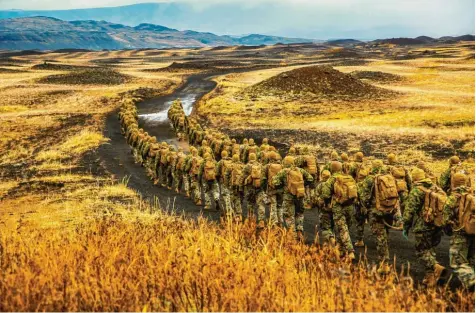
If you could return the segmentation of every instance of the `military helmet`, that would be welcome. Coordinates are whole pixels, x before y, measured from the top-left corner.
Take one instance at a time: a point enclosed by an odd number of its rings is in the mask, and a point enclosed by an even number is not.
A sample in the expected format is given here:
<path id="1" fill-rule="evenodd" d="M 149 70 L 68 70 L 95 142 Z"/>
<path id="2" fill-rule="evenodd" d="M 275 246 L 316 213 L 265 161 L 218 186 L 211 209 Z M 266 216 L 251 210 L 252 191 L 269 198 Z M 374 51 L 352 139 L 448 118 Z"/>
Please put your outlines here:
<path id="1" fill-rule="evenodd" d="M 161 141 L 161 146 L 167 146 L 167 144 L 164 140 L 162 143 Z"/>
<path id="2" fill-rule="evenodd" d="M 234 138 L 231 140 L 232 144 L 236 144 L 236 139 Z"/>
<path id="3" fill-rule="evenodd" d="M 324 181 L 328 179 L 331 175 L 331 174 L 328 170 L 324 170 L 321 174 L 321 180 L 325 180 Z"/>
<path id="4" fill-rule="evenodd" d="M 236 162 L 240 161 L 240 158 L 238 154 L 234 154 L 232 158 L 233 161 Z"/>
<path id="5" fill-rule="evenodd" d="M 425 179 L 426 176 L 424 171 L 423 170 L 418 168 L 414 168 L 411 174 L 413 183 L 414 182 L 418 182 L 424 179 Z"/>
<path id="6" fill-rule="evenodd" d="M 285 157 L 283 161 L 283 166 L 286 167 L 290 167 L 294 165 L 294 157 L 293 157 L 289 155 Z"/>
<path id="7" fill-rule="evenodd" d="M 332 161 L 337 161 L 338 159 L 338 155 L 337 151 L 333 150 L 331 153 L 330 158 Z"/>
<path id="8" fill-rule="evenodd" d="M 461 163 L 461 161 L 459 157 L 457 156 L 453 156 L 449 159 L 450 165 L 456 165 L 460 163 Z"/>
<path id="9" fill-rule="evenodd" d="M 263 144 L 268 144 L 268 138 L 263 138 L 262 143 Z"/>
<path id="10" fill-rule="evenodd" d="M 288 154 L 291 155 L 295 155 L 296 153 L 296 148 L 295 147 L 291 147 L 289 150 Z"/>
<path id="11" fill-rule="evenodd" d="M 350 159 L 349 158 L 347 153 L 342 153 L 341 156 L 341 160 L 344 162 L 346 162 Z"/>
<path id="12" fill-rule="evenodd" d="M 254 153 L 250 153 L 248 157 L 249 161 L 256 161 L 256 154 Z"/>
<path id="13" fill-rule="evenodd" d="M 181 147 L 179 147 L 178 150 L 178 152 L 183 152 L 183 148 Z"/>
<path id="14" fill-rule="evenodd" d="M 242 143 L 246 145 L 247 143 L 248 145 L 248 139 L 246 138 L 244 138 Z"/>
<path id="15" fill-rule="evenodd" d="M 359 153 L 358 151 L 355 155 L 355 160 L 359 162 L 362 162 L 363 161 L 363 157 L 364 157 L 363 153 L 359 151 Z"/>
<path id="16" fill-rule="evenodd" d="M 383 165 L 383 161 L 379 159 L 376 159 L 372 161 L 372 168 L 377 169 L 382 167 Z"/>
<path id="17" fill-rule="evenodd" d="M 390 153 L 389 155 L 388 153 L 387 160 L 389 164 L 395 164 L 397 161 L 397 157 L 394 153 Z"/>
<path id="18" fill-rule="evenodd" d="M 212 157 L 210 153 L 205 153 L 203 158 L 206 160 L 210 160 Z"/>
<path id="19" fill-rule="evenodd" d="M 416 167 L 423 170 L 427 167 L 426 166 L 425 162 L 420 160 L 417 164 Z"/>
<path id="20" fill-rule="evenodd" d="M 255 143 L 253 138 L 250 138 L 248 142 L 250 146 L 251 145 L 255 145 L 253 144 Z"/>
<path id="21" fill-rule="evenodd" d="M 342 163 L 338 161 L 332 161 L 330 165 L 330 172 L 334 174 L 335 173 L 341 172 L 342 170 Z"/>
<path id="22" fill-rule="evenodd" d="M 208 141 L 206 139 L 202 140 L 202 143 L 200 143 L 204 146 L 208 145 Z"/>
<path id="23" fill-rule="evenodd" d="M 277 161 L 275 160 L 279 160 L 279 155 L 274 151 L 270 151 L 272 152 L 269 152 L 267 156 L 268 156 L 269 159 L 273 160 Z"/>
<path id="24" fill-rule="evenodd" d="M 467 184 L 468 179 L 466 175 L 462 173 L 455 173 L 453 179 L 454 188 L 460 187 L 462 186 L 466 186 Z"/>
<path id="25" fill-rule="evenodd" d="M 221 153 L 221 157 L 224 158 L 228 157 L 228 152 L 225 150 L 224 149 Z"/>

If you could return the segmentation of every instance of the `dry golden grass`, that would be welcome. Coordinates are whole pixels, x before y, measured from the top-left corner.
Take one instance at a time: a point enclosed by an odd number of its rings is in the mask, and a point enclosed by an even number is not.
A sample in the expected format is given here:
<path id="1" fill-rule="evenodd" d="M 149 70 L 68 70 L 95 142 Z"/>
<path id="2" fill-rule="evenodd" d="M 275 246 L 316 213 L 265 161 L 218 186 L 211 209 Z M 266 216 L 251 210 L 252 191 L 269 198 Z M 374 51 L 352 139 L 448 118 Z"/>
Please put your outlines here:
<path id="1" fill-rule="evenodd" d="M 254 227 L 231 225 L 221 228 L 202 219 L 197 222 L 163 214 L 136 213 L 132 216 L 105 218 L 101 221 L 78 225 L 65 235 L 56 230 L 18 231 L 1 238 L 3 248 L 0 276 L 0 310 L 36 311 L 336 311 L 474 311 L 474 296 L 460 291 L 453 293 L 444 289 L 413 289 L 405 276 L 392 272 L 389 276 L 381 277 L 374 271 L 369 271 L 361 265 L 355 266 L 336 260 L 334 252 L 296 243 L 280 232 L 270 232 L 257 239 L 254 235 Z"/>

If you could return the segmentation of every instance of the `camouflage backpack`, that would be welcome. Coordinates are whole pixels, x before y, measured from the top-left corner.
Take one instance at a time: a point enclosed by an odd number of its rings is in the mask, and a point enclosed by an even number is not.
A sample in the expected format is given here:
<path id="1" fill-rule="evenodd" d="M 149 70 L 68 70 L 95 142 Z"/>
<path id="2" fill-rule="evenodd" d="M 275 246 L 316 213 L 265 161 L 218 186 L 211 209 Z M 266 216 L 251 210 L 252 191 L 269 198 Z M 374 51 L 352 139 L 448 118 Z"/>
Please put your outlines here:
<path id="1" fill-rule="evenodd" d="M 164 165 L 166 165 L 168 160 L 168 151 L 170 150 L 166 149 L 162 149 L 160 153 L 160 163 Z"/>
<path id="2" fill-rule="evenodd" d="M 252 164 L 251 169 L 251 178 L 253 187 L 258 188 L 261 186 L 261 165 L 259 164 Z"/>
<path id="3" fill-rule="evenodd" d="M 257 152 L 257 146 L 255 145 L 251 145 L 253 146 L 248 146 L 247 156 L 248 158 L 251 153 L 252 153 L 256 154 Z"/>
<path id="4" fill-rule="evenodd" d="M 182 168 L 183 168 L 186 157 L 186 156 L 183 152 L 179 152 L 181 153 L 178 153 L 177 158 L 176 169 L 182 170 Z"/>
<path id="5" fill-rule="evenodd" d="M 216 169 L 215 162 L 211 160 L 207 160 L 205 161 L 204 170 L 204 176 L 205 180 L 210 181 L 215 180 L 216 178 Z"/>
<path id="6" fill-rule="evenodd" d="M 268 184 L 270 186 L 272 186 L 273 178 L 282 170 L 282 166 L 281 164 L 273 163 L 269 165 L 268 170 L 268 176 L 267 174 Z"/>
<path id="7" fill-rule="evenodd" d="M 287 174 L 287 190 L 293 195 L 299 198 L 303 198 L 305 194 L 305 190 L 303 174 L 296 168 L 297 169 L 290 169 Z"/>
<path id="8" fill-rule="evenodd" d="M 392 176 L 396 179 L 397 187 L 398 192 L 404 192 L 408 191 L 408 187 L 405 179 L 406 177 L 406 171 L 404 167 L 400 166 L 393 166 L 391 172 Z"/>
<path id="9" fill-rule="evenodd" d="M 369 167 L 365 166 L 363 162 L 359 164 L 356 170 L 355 179 L 357 182 L 361 182 L 369 175 L 370 171 Z"/>
<path id="10" fill-rule="evenodd" d="M 357 199 L 357 185 L 354 179 L 349 175 L 337 175 L 334 185 L 334 199 L 337 203 L 346 205 L 351 204 Z"/>
<path id="11" fill-rule="evenodd" d="M 232 165 L 231 176 L 231 182 L 233 186 L 240 186 L 239 178 L 241 177 L 243 170 L 244 165 L 240 163 L 235 163 Z"/>
<path id="12" fill-rule="evenodd" d="M 463 229 L 468 235 L 475 235 L 475 208 L 474 195 L 469 193 L 463 193 L 459 198 L 458 215 L 459 229 Z"/>
<path id="13" fill-rule="evenodd" d="M 424 204 L 422 212 L 422 215 L 425 222 L 440 227 L 444 226 L 443 223 L 443 216 L 444 206 L 447 200 L 447 196 L 445 192 L 438 187 L 434 185 L 429 189 L 422 186 L 418 186 L 419 189 L 424 192 L 425 197 L 424 200 Z"/>
<path id="14" fill-rule="evenodd" d="M 393 213 L 397 208 L 399 204 L 399 198 L 398 191 L 395 179 L 391 174 L 382 174 L 376 176 L 374 181 L 374 185 L 376 205 L 377 210 L 383 213 Z"/>
<path id="15" fill-rule="evenodd" d="M 312 175 L 316 175 L 318 172 L 317 163 L 315 157 L 311 155 L 306 155 L 308 156 L 304 156 L 304 158 L 306 165 L 305 170 Z"/>
<path id="16" fill-rule="evenodd" d="M 193 157 L 192 159 L 192 163 L 190 171 L 192 175 L 197 175 L 199 174 L 199 170 L 202 163 L 203 163 L 203 159 L 202 159 L 199 157 Z"/>
<path id="17" fill-rule="evenodd" d="M 225 178 L 225 174 L 230 167 L 231 167 L 232 161 L 231 159 L 222 159 L 222 164 L 220 176 L 223 180 Z"/>
<path id="18" fill-rule="evenodd" d="M 185 124 L 185 118 L 183 115 L 179 117 L 178 121 L 178 125 L 181 127 L 183 127 Z"/>
<path id="19" fill-rule="evenodd" d="M 240 145 L 238 144 L 234 144 L 232 148 L 232 155 L 236 154 L 240 155 Z"/>

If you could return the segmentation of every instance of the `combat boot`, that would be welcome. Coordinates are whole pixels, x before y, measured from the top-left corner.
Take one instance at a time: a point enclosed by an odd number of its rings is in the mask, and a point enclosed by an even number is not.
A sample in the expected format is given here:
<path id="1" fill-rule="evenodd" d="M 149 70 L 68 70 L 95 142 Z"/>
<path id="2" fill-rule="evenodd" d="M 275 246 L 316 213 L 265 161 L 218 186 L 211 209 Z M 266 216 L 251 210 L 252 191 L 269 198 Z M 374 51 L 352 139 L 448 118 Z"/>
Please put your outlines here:
<path id="1" fill-rule="evenodd" d="M 363 241 L 364 240 L 357 240 L 359 241 L 355 242 L 354 246 L 357 247 L 364 247 L 365 245 Z"/>
<path id="2" fill-rule="evenodd" d="M 380 274 L 385 275 L 389 273 L 391 269 L 389 265 L 387 263 L 383 263 L 379 268 L 377 272 Z"/>
<path id="3" fill-rule="evenodd" d="M 186 199 L 187 198 L 190 198 L 190 193 L 188 190 L 185 194 Z"/>
<path id="4" fill-rule="evenodd" d="M 336 241 L 334 237 L 330 237 L 329 240 L 329 244 L 332 248 L 333 247 L 336 245 Z"/>
<path id="5" fill-rule="evenodd" d="M 437 282 L 439 278 L 446 272 L 446 268 L 443 266 L 437 263 L 434 267 L 434 273 L 435 279 Z"/>
<path id="6" fill-rule="evenodd" d="M 306 242 L 305 241 L 304 235 L 303 232 L 304 231 L 298 230 L 296 233 L 297 240 L 302 243 Z"/>
<path id="7" fill-rule="evenodd" d="M 257 226 L 257 228 L 262 229 L 265 227 L 265 224 L 263 220 L 259 221 L 259 222 Z"/>
<path id="8" fill-rule="evenodd" d="M 350 261 L 354 261 L 356 258 L 354 252 L 350 252 L 347 256 L 347 257 Z"/>

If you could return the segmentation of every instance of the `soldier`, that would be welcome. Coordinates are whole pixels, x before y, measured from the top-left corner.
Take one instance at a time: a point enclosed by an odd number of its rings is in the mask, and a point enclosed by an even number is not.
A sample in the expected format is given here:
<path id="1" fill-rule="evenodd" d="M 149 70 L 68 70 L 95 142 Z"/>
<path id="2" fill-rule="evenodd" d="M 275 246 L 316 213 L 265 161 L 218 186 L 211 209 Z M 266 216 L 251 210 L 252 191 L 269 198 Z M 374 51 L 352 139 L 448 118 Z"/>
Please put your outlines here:
<path id="1" fill-rule="evenodd" d="M 467 175 L 468 174 L 462 166 L 460 158 L 457 156 L 452 156 L 449 160 L 449 168 L 442 173 L 439 180 L 439 184 L 442 189 L 448 194 L 451 194 L 452 189 L 455 189 L 452 185 L 452 178 L 454 174 L 459 172 L 460 173 Z"/>
<path id="2" fill-rule="evenodd" d="M 443 191 L 440 188 L 433 184 L 431 180 L 425 177 L 424 171 L 420 169 L 414 169 L 412 172 L 412 179 L 415 185 L 410 192 L 406 201 L 406 210 L 404 211 L 403 222 L 404 224 L 403 235 L 408 241 L 408 233 L 412 230 L 415 237 L 415 245 L 417 257 L 424 265 L 426 273 L 423 283 L 430 286 L 434 285 L 444 270 L 446 269 L 438 263 L 436 259 L 436 253 L 435 248 L 440 243 L 442 234 L 442 228 L 437 226 L 436 220 L 429 217 L 429 212 L 433 209 L 427 202 L 426 198 L 432 197 L 432 194 L 436 194 L 441 193 L 446 198 Z"/>
<path id="3" fill-rule="evenodd" d="M 244 164 L 240 160 L 239 154 L 234 154 L 232 158 L 232 162 L 229 167 L 226 171 L 226 181 L 229 181 L 231 190 L 231 202 L 234 214 L 237 220 L 241 220 L 242 216 L 242 200 L 244 197 L 243 186 L 240 181 L 243 171 Z"/>
<path id="4" fill-rule="evenodd" d="M 295 158 L 296 166 L 302 168 L 308 172 L 312 176 L 314 180 L 314 184 L 316 184 L 318 180 L 318 175 L 319 171 L 317 158 L 309 152 L 309 148 L 305 145 L 302 149 L 302 154 Z M 304 209 L 311 209 L 311 199 L 313 191 L 309 186 L 306 186 L 306 195 L 304 199 Z"/>
<path id="5" fill-rule="evenodd" d="M 167 181 L 167 175 L 168 159 L 168 155 L 170 151 L 170 147 L 164 142 L 162 144 L 162 148 L 159 153 L 158 156 L 158 160 L 156 168 L 158 168 L 158 174 L 157 172 L 158 182 L 162 187 L 166 187 Z"/>
<path id="6" fill-rule="evenodd" d="M 344 174 L 351 175 L 351 170 L 352 164 L 350 161 L 347 153 L 342 153 L 340 157 L 341 157 L 342 167 L 342 171 Z"/>
<path id="7" fill-rule="evenodd" d="M 464 287 L 474 291 L 475 283 L 475 270 L 474 247 L 475 243 L 474 228 L 474 214 L 475 206 L 473 193 L 466 185 L 467 178 L 465 174 L 456 173 L 454 179 L 454 189 L 444 205 L 444 225 L 448 225 L 451 229 L 451 235 L 449 255 L 450 257 L 450 265 Z"/>
<path id="8" fill-rule="evenodd" d="M 356 247 L 364 247 L 364 233 L 366 221 L 368 220 L 368 211 L 366 207 L 361 203 L 360 194 L 359 195 L 359 201 L 356 202 L 355 207 L 356 233 L 356 241 L 354 245 Z M 354 162 L 351 163 L 349 172 L 352 177 L 356 180 L 359 192 L 362 188 L 361 187 L 363 181 L 368 175 L 369 171 L 367 167 L 365 166 L 363 158 L 363 153 L 359 151 L 355 153 L 354 158 Z"/>
<path id="9" fill-rule="evenodd" d="M 266 149 L 269 147 L 268 138 L 263 138 L 262 143 L 259 149 L 261 150 Z"/>
<path id="10" fill-rule="evenodd" d="M 368 208 L 370 225 L 377 244 L 377 251 L 380 265 L 379 272 L 384 274 L 389 272 L 390 268 L 388 264 L 390 258 L 389 253 L 388 232 L 393 222 L 396 211 L 399 204 L 399 198 L 395 180 L 384 166 L 382 160 L 374 160 L 372 163 L 372 168 L 369 174 L 360 185 L 359 196 L 362 206 Z"/>
<path id="11" fill-rule="evenodd" d="M 178 148 L 178 152 L 175 159 L 173 165 L 172 163 L 173 174 L 172 172 L 173 180 L 173 188 L 176 193 L 180 193 L 182 186 L 184 183 L 184 172 L 183 170 L 185 162 L 186 157 L 187 157 L 182 148 Z"/>
<path id="12" fill-rule="evenodd" d="M 171 190 L 173 186 L 173 180 L 174 164 L 176 163 L 177 153 L 174 146 L 170 145 L 169 147 L 169 151 L 167 154 L 167 163 L 165 169 L 165 173 L 166 179 L 165 183 L 167 189 Z"/>
<path id="13" fill-rule="evenodd" d="M 322 188 L 320 196 L 326 202 L 331 204 L 334 225 L 337 235 L 337 241 L 343 255 L 347 255 L 350 260 L 355 259 L 354 250 L 350 236 L 349 229 L 351 225 L 353 210 L 353 205 L 358 196 L 356 183 L 352 176 L 348 175 L 342 173 L 342 163 L 336 161 L 332 161 L 330 166 L 331 168 L 331 176 L 327 181 Z"/>
<path id="14" fill-rule="evenodd" d="M 201 206 L 202 204 L 201 197 L 200 182 L 198 177 L 200 168 L 204 160 L 198 155 L 198 151 L 195 147 L 191 147 L 191 156 L 188 160 L 185 166 L 184 170 L 188 175 L 190 179 L 190 192 L 193 200 L 195 204 Z"/>
<path id="15" fill-rule="evenodd" d="M 258 157 L 259 149 L 256 144 L 255 145 L 254 139 L 250 138 L 248 141 L 248 145 L 245 148 L 243 156 L 244 163 L 247 163 L 249 159 L 249 154 L 254 153 Z"/>
<path id="16" fill-rule="evenodd" d="M 232 159 L 228 156 L 228 152 L 224 149 L 221 153 L 221 159 L 217 165 L 217 177 L 219 182 L 220 192 L 222 203 L 222 208 L 224 208 L 226 214 L 225 215 L 227 219 L 231 219 L 233 211 L 231 206 L 231 202 L 230 183 L 226 174 L 228 169 L 231 168 L 232 163 Z"/>
<path id="17" fill-rule="evenodd" d="M 283 161 L 283 165 L 284 169 L 279 172 L 273 179 L 273 187 L 277 189 L 284 186 L 283 201 L 283 205 L 285 226 L 292 232 L 296 231 L 297 239 L 304 241 L 303 231 L 304 217 L 303 201 L 305 194 L 305 185 L 312 185 L 314 181 L 313 177 L 303 169 L 296 167 L 294 157 L 290 156 L 286 156 Z"/>
<path id="18" fill-rule="evenodd" d="M 438 183 L 437 182 L 437 178 L 435 174 L 426 166 L 425 162 L 420 160 L 417 164 L 416 167 L 423 170 L 425 173 L 426 178 L 427 178 L 431 179 L 434 184 Z"/>
<path id="19" fill-rule="evenodd" d="M 401 215 L 405 208 L 404 205 L 409 191 L 412 187 L 412 180 L 408 170 L 403 166 L 397 162 L 397 157 L 394 153 L 390 153 L 387 157 L 388 165 L 388 170 L 396 180 L 400 201 L 400 206 L 397 212 L 396 217 L 399 221 L 397 222 L 401 223 Z"/>
<path id="20" fill-rule="evenodd" d="M 240 160 L 245 163 L 247 163 L 244 160 L 244 152 L 246 151 L 248 144 L 248 139 L 246 138 L 244 138 L 241 145 L 240 146 L 240 150 L 239 154 L 240 156 Z"/>
<path id="21" fill-rule="evenodd" d="M 244 190 L 245 198 L 247 202 L 247 217 L 250 219 L 254 214 L 254 204 L 261 205 L 265 196 L 265 194 L 262 188 L 262 166 L 258 161 L 257 163 L 256 154 L 250 153 L 248 157 L 249 161 L 243 169 L 242 175 L 240 179 L 240 184 L 244 186 Z M 258 211 L 258 227 L 263 229 L 264 225 L 264 217 Z"/>
<path id="22" fill-rule="evenodd" d="M 333 216 L 332 212 L 331 199 L 325 200 L 321 196 L 324 185 L 330 177 L 331 173 L 325 169 L 321 174 L 320 180 L 316 188 L 316 197 L 319 219 L 319 228 L 321 232 L 321 235 L 325 244 L 335 245 L 334 224 Z"/>
<path id="23" fill-rule="evenodd" d="M 283 226 L 283 215 L 282 206 L 283 188 L 275 189 L 273 185 L 273 178 L 282 170 L 281 159 L 280 155 L 274 151 L 270 151 L 267 158 L 269 163 L 264 165 L 262 182 L 263 180 L 263 187 L 266 191 L 267 197 L 269 201 L 270 207 L 270 225 Z"/>
<path id="24" fill-rule="evenodd" d="M 209 145 L 208 142 L 208 140 L 202 140 L 202 144 L 200 148 L 198 150 L 198 155 L 203 158 L 206 153 L 210 154 L 212 156 L 214 155 L 213 151 Z"/>
<path id="25" fill-rule="evenodd" d="M 212 205 L 211 201 L 214 200 L 216 209 L 219 210 L 220 207 L 218 202 L 219 200 L 219 193 L 217 179 L 217 164 L 210 153 L 205 153 L 204 158 L 203 156 L 204 162 L 203 161 L 200 167 L 198 180 L 201 181 L 202 185 L 203 192 L 205 197 L 205 209 L 211 209 Z"/>
<path id="26" fill-rule="evenodd" d="M 330 155 L 330 160 L 326 162 L 326 163 L 322 169 L 321 170 L 321 171 L 326 170 L 331 171 L 331 166 L 330 166 L 333 161 L 339 161 L 339 156 L 337 152 L 338 151 L 333 150 Z"/>
<path id="27" fill-rule="evenodd" d="M 291 146 L 288 151 L 287 155 L 285 156 L 290 156 L 295 157 L 297 155 L 296 150 L 297 149 L 293 146 Z"/>

